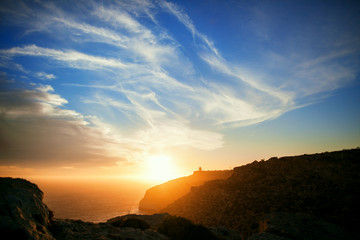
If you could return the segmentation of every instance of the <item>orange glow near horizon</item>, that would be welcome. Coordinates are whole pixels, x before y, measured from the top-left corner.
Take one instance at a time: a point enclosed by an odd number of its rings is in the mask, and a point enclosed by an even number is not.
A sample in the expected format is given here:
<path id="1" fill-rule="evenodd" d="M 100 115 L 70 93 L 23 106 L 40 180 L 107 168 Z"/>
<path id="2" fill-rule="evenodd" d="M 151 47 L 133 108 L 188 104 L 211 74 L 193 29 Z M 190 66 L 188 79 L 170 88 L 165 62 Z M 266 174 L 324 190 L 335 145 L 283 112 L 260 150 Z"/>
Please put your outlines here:
<path id="1" fill-rule="evenodd" d="M 154 155 L 146 158 L 145 162 L 146 166 L 146 170 L 145 177 L 146 178 L 152 181 L 162 181 L 164 182 L 178 177 L 176 165 L 171 157 L 166 155 Z"/>
<path id="2" fill-rule="evenodd" d="M 43 180 L 73 180 L 78 181 L 95 179 L 99 181 L 112 179 L 115 180 L 131 180 L 141 182 L 150 183 L 154 185 L 162 183 L 182 176 L 189 175 L 191 171 L 185 171 L 180 167 L 178 165 L 174 158 L 168 155 L 162 154 L 155 154 L 147 157 L 142 161 L 128 166 L 120 165 L 102 167 L 104 166 L 82 167 L 83 166 L 66 167 L 34 168 L 25 168 L 14 166 L 0 166 L 0 176 L 4 177 L 23 178 L 30 180 L 34 180 L 38 179 Z"/>

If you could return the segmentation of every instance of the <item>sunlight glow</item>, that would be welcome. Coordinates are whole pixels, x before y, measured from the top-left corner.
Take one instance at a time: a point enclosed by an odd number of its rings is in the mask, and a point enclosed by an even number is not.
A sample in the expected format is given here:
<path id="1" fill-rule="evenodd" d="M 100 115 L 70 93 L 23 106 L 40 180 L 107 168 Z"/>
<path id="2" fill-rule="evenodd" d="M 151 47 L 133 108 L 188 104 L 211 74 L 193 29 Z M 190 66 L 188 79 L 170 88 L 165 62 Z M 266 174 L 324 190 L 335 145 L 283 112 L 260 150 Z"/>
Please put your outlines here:
<path id="1" fill-rule="evenodd" d="M 164 182 L 173 179 L 177 177 L 176 172 L 176 167 L 172 158 L 166 155 L 156 155 L 154 156 L 150 156 L 146 159 L 147 171 L 146 176 L 149 180 L 156 181 L 162 181 Z"/>

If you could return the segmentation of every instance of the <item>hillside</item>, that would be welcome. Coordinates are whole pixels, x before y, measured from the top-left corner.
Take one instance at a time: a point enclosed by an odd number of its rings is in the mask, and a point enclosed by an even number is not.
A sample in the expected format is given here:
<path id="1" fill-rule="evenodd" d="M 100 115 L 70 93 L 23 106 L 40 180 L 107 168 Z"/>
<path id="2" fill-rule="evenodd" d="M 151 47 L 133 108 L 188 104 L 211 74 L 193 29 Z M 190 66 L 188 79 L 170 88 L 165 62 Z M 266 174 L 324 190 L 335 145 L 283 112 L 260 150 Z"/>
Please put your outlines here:
<path id="1" fill-rule="evenodd" d="M 195 171 L 192 175 L 172 180 L 162 184 L 153 187 L 147 190 L 144 197 L 139 204 L 139 208 L 142 212 L 147 213 L 155 213 L 161 210 L 176 200 L 190 192 L 192 187 L 199 186 L 203 184 L 208 181 L 216 179 L 227 179 L 232 175 L 233 171 L 231 170 L 224 170 L 222 171 Z"/>
<path id="2" fill-rule="evenodd" d="M 310 227 L 306 227 L 306 221 L 320 222 L 324 232 L 331 232 L 335 227 L 328 226 L 334 226 L 345 229 L 358 239 L 357 227 L 359 226 L 360 203 L 360 149 L 353 149 L 334 152 L 290 157 L 272 158 L 266 161 L 256 161 L 250 164 L 235 168 L 232 176 L 225 180 L 210 181 L 201 186 L 191 189 L 190 193 L 171 204 L 161 211 L 187 218 L 197 223 L 209 226 L 224 226 L 234 229 L 240 230 L 244 237 L 271 229 L 269 219 L 280 219 L 284 222 L 277 225 L 290 226 L 290 222 L 304 222 L 304 231 L 298 231 L 299 236 L 288 234 L 286 229 L 279 229 L 274 232 L 287 239 L 336 239 L 325 234 L 322 238 L 315 234 L 317 237 L 312 238 L 304 236 Z M 352 239 L 345 234 L 338 239 Z M 279 217 L 281 213 L 288 218 Z M 300 229 L 300 224 L 294 224 Z"/>
<path id="3" fill-rule="evenodd" d="M 360 239 L 358 228 L 359 224 L 360 203 L 360 149 L 290 157 L 272 158 L 266 161 L 256 161 L 250 164 L 236 168 L 232 171 L 198 171 L 188 177 L 178 179 L 155 187 L 155 191 L 149 191 L 153 196 L 158 193 L 173 195 L 179 190 L 180 183 L 197 183 L 198 187 L 190 187 L 190 191 L 160 211 L 169 213 L 149 215 L 132 215 L 120 216 L 101 223 L 94 223 L 68 219 L 55 219 L 52 212 L 42 201 L 43 193 L 37 186 L 23 179 L 0 178 L 0 225 L 1 239 L 49 239 L 67 239 L 135 239 L 212 239 L 233 240 L 237 239 L 260 240 L 351 240 Z M 205 182 L 211 176 L 221 176 L 224 178 Z"/>

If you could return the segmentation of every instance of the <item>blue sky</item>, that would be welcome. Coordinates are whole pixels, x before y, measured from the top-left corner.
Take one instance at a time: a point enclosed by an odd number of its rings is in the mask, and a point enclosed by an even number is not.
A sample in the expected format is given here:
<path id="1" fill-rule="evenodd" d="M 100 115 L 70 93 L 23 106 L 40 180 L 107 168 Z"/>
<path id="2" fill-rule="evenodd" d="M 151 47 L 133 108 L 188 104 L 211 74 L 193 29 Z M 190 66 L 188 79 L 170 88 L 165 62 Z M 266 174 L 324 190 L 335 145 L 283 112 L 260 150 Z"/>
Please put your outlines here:
<path id="1" fill-rule="evenodd" d="M 106 174 L 128 174 L 135 172 L 154 156 L 170 159 L 178 166 L 179 174 L 187 173 L 199 165 L 209 169 L 229 168 L 258 159 L 286 155 L 329 151 L 360 146 L 359 70 L 360 36 L 359 4 L 355 1 L 151 1 L 144 0 L 122 1 L 1 1 L 0 40 L 1 113 L 0 164 L 3 172 L 51 169 L 61 170 L 65 175 L 74 170 L 89 169 Z"/>

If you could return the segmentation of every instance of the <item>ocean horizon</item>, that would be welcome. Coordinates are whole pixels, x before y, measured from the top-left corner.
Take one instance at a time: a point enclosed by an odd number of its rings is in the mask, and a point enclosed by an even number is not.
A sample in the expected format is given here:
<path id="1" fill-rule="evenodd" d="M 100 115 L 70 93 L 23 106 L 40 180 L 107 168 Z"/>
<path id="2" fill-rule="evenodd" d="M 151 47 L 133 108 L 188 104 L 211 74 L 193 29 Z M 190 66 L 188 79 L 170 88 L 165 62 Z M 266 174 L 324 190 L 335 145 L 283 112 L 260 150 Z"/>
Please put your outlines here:
<path id="1" fill-rule="evenodd" d="M 140 200 L 144 197 L 146 190 L 154 185 L 148 182 L 124 179 L 49 179 L 28 179 L 37 185 L 44 192 L 44 202 L 54 213 L 54 217 L 58 219 L 67 219 L 80 220 L 90 222 L 105 222 L 111 218 L 128 214 L 141 214 L 138 207 Z"/>

